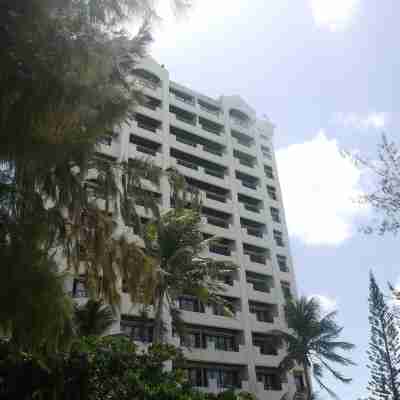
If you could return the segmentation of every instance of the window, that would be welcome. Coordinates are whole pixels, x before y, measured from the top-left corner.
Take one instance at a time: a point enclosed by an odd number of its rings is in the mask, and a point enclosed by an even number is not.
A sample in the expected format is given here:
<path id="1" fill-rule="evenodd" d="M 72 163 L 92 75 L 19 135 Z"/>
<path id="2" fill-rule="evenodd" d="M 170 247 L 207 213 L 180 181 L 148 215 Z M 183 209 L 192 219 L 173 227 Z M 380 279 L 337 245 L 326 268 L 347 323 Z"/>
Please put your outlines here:
<path id="1" fill-rule="evenodd" d="M 270 213 L 273 221 L 279 223 L 281 222 L 279 210 L 278 209 L 274 207 L 270 207 Z"/>
<path id="2" fill-rule="evenodd" d="M 261 146 L 261 150 L 263 155 L 265 158 L 272 159 L 272 155 L 271 150 L 269 147 L 265 146 Z"/>
<path id="3" fill-rule="evenodd" d="M 267 369 L 263 370 L 259 368 L 257 370 L 256 368 L 257 381 L 262 382 L 264 385 L 264 389 L 268 391 L 278 391 L 282 390 L 282 385 L 281 378 L 278 371 L 270 370 Z"/>
<path id="4" fill-rule="evenodd" d="M 209 334 L 205 334 L 204 337 L 205 341 L 207 344 L 207 348 L 211 348 L 211 342 L 214 346 L 215 351 L 216 350 L 229 351 L 236 351 L 237 347 L 235 342 L 235 338 L 232 336 L 215 335 Z"/>
<path id="5" fill-rule="evenodd" d="M 189 368 L 188 371 L 188 380 L 191 385 L 196 387 L 200 387 L 204 386 L 204 382 L 203 378 L 202 369 L 200 368 Z"/>
<path id="6" fill-rule="evenodd" d="M 181 340 L 181 344 L 184 346 L 191 348 L 201 348 L 201 337 L 199 332 L 191 332 L 184 335 Z"/>
<path id="7" fill-rule="evenodd" d="M 274 200 L 277 200 L 277 195 L 276 188 L 273 186 L 267 185 L 267 191 L 270 198 Z"/>
<path id="8" fill-rule="evenodd" d="M 277 246 L 282 247 L 284 246 L 283 237 L 283 236 L 282 232 L 277 230 L 273 230 L 273 236 Z"/>
<path id="9" fill-rule="evenodd" d="M 281 281 L 281 288 L 284 296 L 286 300 L 287 300 L 291 299 L 292 295 L 291 292 L 290 283 L 285 281 Z"/>
<path id="10" fill-rule="evenodd" d="M 246 271 L 246 281 L 252 285 L 254 290 L 259 291 L 265 292 L 269 292 L 272 285 L 272 277 L 265 275 L 252 272 L 248 271 Z"/>
<path id="11" fill-rule="evenodd" d="M 122 315 L 122 318 L 120 324 L 121 331 L 126 335 L 135 341 L 139 341 L 145 343 L 151 343 L 153 340 L 153 321 L 149 320 L 133 318 L 128 315 Z"/>
<path id="12" fill-rule="evenodd" d="M 253 346 L 255 346 L 259 347 L 260 351 L 261 354 L 266 355 L 278 355 L 278 347 L 276 338 L 272 336 L 255 333 L 253 333 L 252 336 L 253 342 Z"/>
<path id="13" fill-rule="evenodd" d="M 238 371 L 228 370 L 217 368 L 211 368 L 206 370 L 206 375 L 207 385 L 208 387 L 211 379 L 216 382 L 218 388 L 236 388 L 240 387 L 239 376 Z"/>
<path id="14" fill-rule="evenodd" d="M 296 391 L 299 392 L 304 392 L 305 388 L 304 380 L 303 378 L 303 374 L 301 373 L 295 373 L 294 375 L 294 379 L 296 387 Z"/>
<path id="15" fill-rule="evenodd" d="M 281 272 L 288 272 L 289 270 L 287 263 L 287 257 L 283 255 L 279 255 L 278 253 L 277 257 L 277 261 L 279 268 Z"/>
<path id="16" fill-rule="evenodd" d="M 272 167 L 268 165 L 264 165 L 264 168 L 265 174 L 268 178 L 273 179 L 274 179 L 274 175 Z"/>
<path id="17" fill-rule="evenodd" d="M 186 297 L 180 297 L 179 300 L 179 308 L 186 311 L 197 312 L 204 313 L 205 311 L 203 303 L 202 303 L 197 299 L 193 297 L 188 297 L 184 296 Z"/>
<path id="18" fill-rule="evenodd" d="M 213 313 L 214 315 L 221 316 L 230 317 L 229 313 L 229 311 L 233 317 L 236 313 L 236 308 L 237 308 L 234 302 L 234 300 L 228 300 L 225 297 L 224 304 L 220 303 L 212 303 L 212 307 Z"/>
<path id="19" fill-rule="evenodd" d="M 88 295 L 86 287 L 85 278 L 84 276 L 80 276 L 79 278 L 74 278 L 73 284 L 72 297 L 77 298 L 81 298 L 88 297 Z"/>
<path id="20" fill-rule="evenodd" d="M 274 321 L 274 311 L 271 304 L 261 303 L 251 301 L 250 303 L 249 301 L 249 309 L 250 313 L 255 314 L 257 320 L 261 322 L 273 323 Z"/>

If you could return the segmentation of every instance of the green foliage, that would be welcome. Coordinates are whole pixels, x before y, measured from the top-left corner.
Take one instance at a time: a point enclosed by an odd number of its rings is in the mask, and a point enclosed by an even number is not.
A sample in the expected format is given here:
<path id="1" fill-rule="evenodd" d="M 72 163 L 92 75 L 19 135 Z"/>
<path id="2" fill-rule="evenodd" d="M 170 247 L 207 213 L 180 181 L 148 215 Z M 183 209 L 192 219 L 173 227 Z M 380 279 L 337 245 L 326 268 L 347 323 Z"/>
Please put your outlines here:
<path id="1" fill-rule="evenodd" d="M 91 293 L 116 306 L 119 300 L 118 275 L 134 275 L 136 280 L 128 286 L 133 299 L 142 276 L 149 271 L 141 269 L 145 256 L 135 243 L 116 233 L 115 213 L 123 209 L 122 215 L 129 223 L 135 217 L 134 200 L 128 196 L 127 186 L 133 187 L 129 194 L 139 193 L 142 176 L 156 180 L 157 169 L 139 160 L 129 166 L 98 155 L 102 139 L 133 118 L 133 109 L 141 97 L 130 76 L 150 40 L 150 20 L 155 11 L 150 0 L 122 0 L 118 1 L 78 0 L 4 0 L 1 6 L 0 33 L 0 147 L 0 292 L 3 300 L 0 306 L 1 327 L 21 349 L 36 351 L 46 343 L 54 349 L 61 348 L 73 310 L 64 295 L 60 278 L 56 274 L 55 263 L 64 257 L 66 266 L 77 275 L 84 268 Z M 142 23 L 136 36 L 132 38 L 117 27 L 133 15 L 139 16 Z"/>
<path id="2" fill-rule="evenodd" d="M 334 363 L 345 366 L 355 365 L 350 359 L 342 355 L 337 351 L 348 351 L 355 347 L 353 344 L 338 340 L 343 329 L 336 323 L 335 319 L 337 312 L 333 312 L 321 317 L 321 309 L 319 303 L 313 298 L 309 299 L 302 297 L 298 300 L 292 300 L 287 303 L 286 311 L 289 330 L 288 332 L 280 331 L 273 331 L 287 344 L 287 355 L 282 361 L 280 366 L 284 372 L 292 369 L 297 365 L 303 366 L 306 371 L 305 375 L 307 383 L 306 387 L 307 393 L 307 400 L 312 399 L 311 386 L 308 377 L 308 372 L 312 373 L 314 378 L 321 388 L 327 391 L 330 395 L 335 396 L 334 392 L 322 382 L 326 370 L 335 378 L 344 383 L 350 383 L 351 379 L 344 376 L 330 365 Z"/>
<path id="3" fill-rule="evenodd" d="M 72 302 L 64 289 L 64 278 L 56 272 L 55 265 L 44 252 L 39 250 L 27 239 L 25 242 L 13 243 L 15 247 L 11 249 L 6 245 L 4 249 L 0 243 L 1 262 L 0 275 L 0 331 L 11 337 L 11 342 L 14 347 L 37 354 L 42 353 L 49 354 L 53 352 L 67 348 L 73 337 Z"/>
<path id="4" fill-rule="evenodd" d="M 89 299 L 84 305 L 75 305 L 74 318 L 78 336 L 92 336 L 90 335 L 98 336 L 103 335 L 112 326 L 115 321 L 111 307 L 98 300 Z"/>
<path id="5" fill-rule="evenodd" d="M 124 337 L 99 337 L 90 336 L 75 342 L 70 353 L 49 356 L 44 361 L 28 354 L 16 352 L 6 342 L 0 343 L 0 380 L 5 398 L 31 398 L 35 396 L 42 400 L 67 400 L 71 399 L 90 400 L 102 399 L 119 400 L 143 399 L 150 400 L 256 400 L 251 394 L 244 392 L 237 394 L 231 391 L 223 392 L 217 395 L 210 395 L 199 392 L 190 387 L 186 379 L 186 375 L 181 369 L 165 370 L 165 363 L 184 366 L 184 361 L 179 350 L 170 345 L 160 344 L 150 346 L 147 351 L 139 351 L 133 342 Z"/>
<path id="6" fill-rule="evenodd" d="M 385 302 L 384 297 L 378 286 L 372 273 L 370 275 L 369 315 L 370 329 L 370 344 L 368 353 L 370 374 L 370 379 L 368 387 L 370 400 L 400 400 L 400 339 L 398 329 L 395 322 L 395 317 Z"/>
<path id="7" fill-rule="evenodd" d="M 201 215 L 198 207 L 192 198 L 192 208 L 185 208 L 177 207 L 167 212 L 151 222 L 145 227 L 144 238 L 147 255 L 154 260 L 156 267 L 153 274 L 147 282 L 147 287 L 152 287 L 153 297 L 152 302 L 155 306 L 156 313 L 155 328 L 155 341 L 163 341 L 163 310 L 167 303 L 175 324 L 178 329 L 182 326 L 179 316 L 179 312 L 176 308 L 178 297 L 184 295 L 194 295 L 204 302 L 223 302 L 220 296 L 223 292 L 223 286 L 220 280 L 222 275 L 235 270 L 236 266 L 228 262 L 219 261 L 200 255 L 211 240 L 204 240 L 200 229 L 201 225 Z"/>
<path id="8" fill-rule="evenodd" d="M 359 201 L 362 206 L 366 205 L 374 209 L 378 218 L 371 225 L 361 228 L 366 233 L 371 233 L 376 232 L 381 235 L 387 233 L 391 233 L 395 234 L 399 232 L 400 226 L 400 153 L 399 145 L 391 140 L 383 133 L 382 138 L 377 147 L 377 155 L 372 159 L 356 155 L 348 155 L 353 162 L 363 170 L 367 170 L 373 178 L 374 186 L 372 190 L 360 196 Z"/>

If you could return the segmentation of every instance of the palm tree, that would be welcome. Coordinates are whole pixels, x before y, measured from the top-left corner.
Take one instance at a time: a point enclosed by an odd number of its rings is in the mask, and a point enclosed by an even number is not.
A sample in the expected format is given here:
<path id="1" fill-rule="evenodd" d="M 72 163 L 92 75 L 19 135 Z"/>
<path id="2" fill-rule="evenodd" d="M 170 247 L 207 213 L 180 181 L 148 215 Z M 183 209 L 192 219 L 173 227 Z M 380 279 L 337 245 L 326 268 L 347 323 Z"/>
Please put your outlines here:
<path id="1" fill-rule="evenodd" d="M 354 348 L 353 344 L 343 341 L 338 340 L 343 328 L 338 325 L 335 321 L 336 311 L 331 312 L 321 317 L 321 308 L 319 302 L 314 298 L 308 299 L 304 296 L 297 300 L 291 300 L 287 303 L 286 310 L 287 322 L 289 330 L 287 332 L 283 331 L 271 331 L 286 343 L 287 347 L 287 354 L 280 364 L 280 368 L 285 372 L 292 370 L 297 365 L 304 367 L 306 383 L 306 400 L 312 400 L 310 373 L 322 389 L 326 390 L 329 394 L 335 397 L 335 393 L 323 383 L 322 379 L 325 371 L 329 371 L 335 378 L 344 383 L 350 383 L 352 379 L 346 377 L 330 365 L 334 363 L 346 366 L 355 364 L 348 358 L 336 352 L 339 350 L 348 351 Z"/>
<path id="2" fill-rule="evenodd" d="M 220 282 L 221 276 L 237 268 L 231 263 L 218 261 L 200 255 L 211 240 L 204 240 L 200 230 L 201 218 L 198 208 L 187 209 L 179 207 L 168 212 L 146 225 L 144 233 L 145 249 L 146 255 L 151 259 L 154 266 L 153 272 L 147 283 L 153 294 L 152 302 L 155 308 L 155 321 L 154 338 L 155 342 L 163 342 L 164 320 L 164 309 L 168 308 L 174 323 L 180 324 L 179 313 L 176 306 L 179 297 L 183 295 L 194 295 L 204 302 L 210 302 L 223 303 L 220 295 L 223 291 L 223 286 Z"/>
<path id="3" fill-rule="evenodd" d="M 87 336 L 91 335 L 100 336 L 106 333 L 115 321 L 113 312 L 110 306 L 106 305 L 100 300 L 89 299 L 84 305 L 75 305 L 75 322 L 77 330 L 77 334 L 80 336 Z"/>

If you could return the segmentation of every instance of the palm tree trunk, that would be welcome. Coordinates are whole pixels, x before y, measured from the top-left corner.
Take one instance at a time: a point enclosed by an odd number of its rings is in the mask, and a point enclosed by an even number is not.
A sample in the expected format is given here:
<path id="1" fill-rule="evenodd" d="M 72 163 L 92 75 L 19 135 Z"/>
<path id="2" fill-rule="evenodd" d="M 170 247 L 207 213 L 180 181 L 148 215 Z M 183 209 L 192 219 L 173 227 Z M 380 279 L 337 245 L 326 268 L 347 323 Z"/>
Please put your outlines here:
<path id="1" fill-rule="evenodd" d="M 306 364 L 302 364 L 304 365 L 304 373 L 306 385 L 306 400 L 312 400 L 312 394 L 311 381 L 309 373 L 309 369 L 306 366 Z"/>
<path id="2" fill-rule="evenodd" d="M 155 319 L 154 328 L 154 343 L 158 344 L 163 342 L 163 319 L 164 295 L 164 290 L 160 290 L 156 307 Z"/>

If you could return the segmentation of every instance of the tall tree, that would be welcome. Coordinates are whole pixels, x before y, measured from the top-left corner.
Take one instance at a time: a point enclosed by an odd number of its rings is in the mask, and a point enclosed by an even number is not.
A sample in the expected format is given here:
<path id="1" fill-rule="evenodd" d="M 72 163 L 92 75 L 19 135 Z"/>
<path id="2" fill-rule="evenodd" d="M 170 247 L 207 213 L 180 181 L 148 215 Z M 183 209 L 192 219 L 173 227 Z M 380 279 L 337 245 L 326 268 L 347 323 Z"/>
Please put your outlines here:
<path id="1" fill-rule="evenodd" d="M 164 338 L 164 310 L 168 309 L 173 318 L 173 322 L 179 327 L 181 322 L 177 302 L 179 297 L 185 295 L 193 295 L 205 302 L 223 303 L 221 296 L 224 290 L 221 280 L 222 276 L 229 273 L 237 268 L 234 264 L 205 257 L 201 254 L 215 238 L 205 240 L 201 231 L 201 217 L 199 205 L 195 193 L 191 198 L 190 203 L 192 207 L 187 209 L 187 192 L 180 181 L 175 187 L 173 195 L 175 208 L 156 218 L 146 225 L 144 232 L 145 251 L 154 264 L 153 274 L 147 283 L 153 294 L 151 301 L 155 308 L 155 331 L 154 336 L 155 342 L 162 342 Z M 178 178 L 175 174 L 174 179 Z"/>
<path id="2" fill-rule="evenodd" d="M 358 198 L 360 204 L 370 206 L 376 212 L 377 218 L 372 224 L 363 228 L 366 233 L 376 232 L 380 234 L 391 233 L 396 234 L 400 228 L 400 150 L 398 144 L 390 140 L 384 133 L 377 149 L 377 155 L 372 159 L 363 156 L 346 154 L 358 166 L 369 173 L 373 181 L 372 189 Z"/>
<path id="3" fill-rule="evenodd" d="M 368 389 L 370 394 L 369 400 L 400 400 L 400 339 L 398 330 L 395 324 L 394 316 L 385 302 L 383 294 L 380 290 L 371 271 L 370 276 L 369 314 L 370 330 L 370 342 L 368 354 L 370 374 L 371 374 Z"/>
<path id="4" fill-rule="evenodd" d="M 77 334 L 80 336 L 91 336 L 89 335 L 100 336 L 105 334 L 115 321 L 113 312 L 110 306 L 106 305 L 100 300 L 89 299 L 85 304 L 79 305 L 75 305 L 75 322 L 77 330 Z"/>
<path id="5" fill-rule="evenodd" d="M 347 351 L 352 349 L 354 345 L 344 341 L 338 340 L 343 329 L 335 321 L 336 311 L 321 317 L 321 306 L 315 298 L 308 299 L 304 296 L 297 300 L 289 300 L 286 309 L 288 326 L 289 330 L 285 331 L 276 330 L 272 332 L 278 335 L 287 345 L 287 354 L 281 362 L 280 367 L 285 372 L 292 370 L 296 364 L 301 366 L 305 369 L 306 391 L 306 399 L 311 400 L 313 396 L 310 380 L 310 373 L 312 375 L 321 388 L 327 391 L 330 395 L 335 396 L 335 394 L 322 380 L 326 370 L 335 378 L 344 383 L 350 383 L 351 379 L 347 378 L 331 366 L 331 362 L 345 366 L 354 364 L 350 359 L 341 355 L 338 351 Z"/>
<path id="6" fill-rule="evenodd" d="M 137 245 L 117 233 L 115 215 L 120 211 L 127 224 L 132 224 L 135 213 L 131 210 L 141 177 L 154 178 L 155 169 L 138 163 L 122 164 L 97 156 L 104 136 L 109 136 L 134 117 L 134 107 L 141 98 L 134 81 L 130 77 L 151 39 L 150 29 L 155 10 L 152 0 L 120 0 L 110 1 L 88 0 L 6 0 L 1 2 L 0 23 L 0 147 L 0 265 L 5 276 L 10 271 L 29 275 L 35 267 L 55 273 L 46 267 L 65 258 L 68 267 L 78 273 L 80 267 L 84 265 L 91 290 L 112 304 L 118 304 L 119 274 L 141 275 L 144 255 Z M 9 293 L 10 299 L 0 304 L 0 327 L 16 335 L 16 322 L 11 305 L 29 306 L 28 302 L 22 304 L 17 298 L 22 290 L 33 291 L 32 287 L 21 287 L 19 291 L 10 291 L 9 280 L 0 279 L 0 293 Z M 133 16 L 138 16 L 141 22 L 136 36 L 132 37 L 119 28 Z M 42 317 L 43 334 L 53 335 Z M 94 182 L 88 182 L 88 177 L 93 170 L 97 171 Z M 130 285 L 131 296 L 135 298 L 136 288 Z M 37 258 L 30 263 L 25 262 L 28 255 Z M 46 322 L 51 326 L 55 322 L 50 319 Z M 53 306 L 62 303 L 54 300 Z M 26 308 L 25 313 L 30 314 L 31 310 Z"/>

